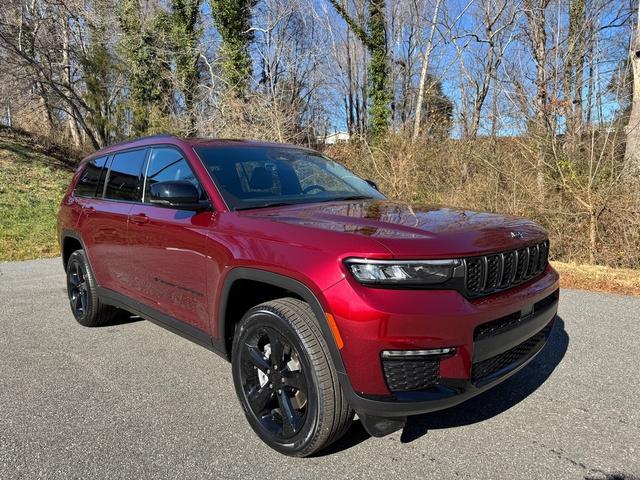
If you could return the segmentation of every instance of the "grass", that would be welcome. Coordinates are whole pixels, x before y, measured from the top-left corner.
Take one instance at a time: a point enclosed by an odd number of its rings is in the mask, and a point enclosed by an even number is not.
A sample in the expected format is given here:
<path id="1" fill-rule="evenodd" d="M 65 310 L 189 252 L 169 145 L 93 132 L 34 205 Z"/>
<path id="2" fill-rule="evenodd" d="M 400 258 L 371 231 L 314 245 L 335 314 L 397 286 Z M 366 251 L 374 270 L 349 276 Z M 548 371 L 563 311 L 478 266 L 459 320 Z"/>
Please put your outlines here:
<path id="1" fill-rule="evenodd" d="M 0 261 L 20 260 L 56 256 L 59 252 L 56 236 L 57 213 L 61 199 L 72 175 L 71 167 L 72 163 L 59 156 L 49 156 L 46 148 L 39 145 L 30 138 L 2 130 L 0 134 Z"/>
<path id="2" fill-rule="evenodd" d="M 597 291 L 627 295 L 640 295 L 640 270 L 615 268 L 593 265 L 580 265 L 562 262 L 552 262 L 552 264 L 561 275 L 561 287 L 577 289 Z"/>

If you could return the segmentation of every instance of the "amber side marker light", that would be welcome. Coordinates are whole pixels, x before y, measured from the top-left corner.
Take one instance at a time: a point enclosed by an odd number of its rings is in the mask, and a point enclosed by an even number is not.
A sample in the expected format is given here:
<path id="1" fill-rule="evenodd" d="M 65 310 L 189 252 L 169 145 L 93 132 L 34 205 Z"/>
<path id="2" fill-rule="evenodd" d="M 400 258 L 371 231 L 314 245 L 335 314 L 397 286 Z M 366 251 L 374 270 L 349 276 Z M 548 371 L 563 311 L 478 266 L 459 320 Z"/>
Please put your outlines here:
<path id="1" fill-rule="evenodd" d="M 338 349 L 342 349 L 344 345 L 342 338 L 336 323 L 333 315 L 325 311 L 325 315 L 336 342 Z"/>

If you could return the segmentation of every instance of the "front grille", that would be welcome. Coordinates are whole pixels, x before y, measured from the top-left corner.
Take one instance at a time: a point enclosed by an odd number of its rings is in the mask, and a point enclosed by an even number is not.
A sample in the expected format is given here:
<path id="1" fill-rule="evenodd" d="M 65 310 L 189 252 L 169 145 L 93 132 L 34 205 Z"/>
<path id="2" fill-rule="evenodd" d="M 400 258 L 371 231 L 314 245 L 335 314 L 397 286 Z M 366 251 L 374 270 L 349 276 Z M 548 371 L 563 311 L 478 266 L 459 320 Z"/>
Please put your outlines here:
<path id="1" fill-rule="evenodd" d="M 469 296 L 479 296 L 510 288 L 534 277 L 543 272 L 548 263 L 549 242 L 547 240 L 541 243 L 512 251 L 479 257 L 465 259 L 465 288 Z"/>
<path id="2" fill-rule="evenodd" d="M 424 390 L 432 387 L 439 383 L 440 379 L 439 359 L 404 360 L 399 360 L 395 359 L 382 361 L 384 372 L 388 387 L 392 392 L 407 391 Z"/>
<path id="3" fill-rule="evenodd" d="M 539 332 L 515 347 L 500 354 L 472 365 L 471 379 L 473 383 L 478 383 L 490 378 L 506 368 L 517 365 L 541 348 L 546 337 L 552 328 L 553 322 L 551 322 Z"/>
<path id="4" fill-rule="evenodd" d="M 519 311 L 496 320 L 479 325 L 474 331 L 474 341 L 476 341 L 495 336 L 505 332 L 519 325 L 521 321 L 521 316 Z"/>
<path id="5" fill-rule="evenodd" d="M 477 341 L 499 335 L 518 326 L 534 317 L 530 315 L 521 316 L 521 311 L 519 311 L 477 326 L 474 331 L 474 341 Z M 532 313 L 537 313 L 551 305 L 559 299 L 559 289 L 547 296 L 533 305 Z"/>

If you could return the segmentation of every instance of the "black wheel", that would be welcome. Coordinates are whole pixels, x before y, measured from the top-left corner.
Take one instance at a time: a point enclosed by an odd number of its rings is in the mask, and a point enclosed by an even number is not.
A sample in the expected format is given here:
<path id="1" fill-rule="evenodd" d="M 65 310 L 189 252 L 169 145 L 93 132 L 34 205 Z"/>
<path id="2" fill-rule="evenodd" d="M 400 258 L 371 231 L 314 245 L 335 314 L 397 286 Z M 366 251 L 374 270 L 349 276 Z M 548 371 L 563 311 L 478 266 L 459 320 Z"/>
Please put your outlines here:
<path id="1" fill-rule="evenodd" d="M 96 283 L 83 250 L 77 250 L 71 254 L 67 264 L 67 287 L 70 304 L 72 312 L 75 318 L 82 326 L 93 327 L 102 325 L 112 321 L 118 310 L 112 306 L 102 304 L 98 297 L 96 289 Z"/>
<path id="2" fill-rule="evenodd" d="M 232 368 L 236 391 L 250 425 L 263 441 L 275 450 L 288 455 L 302 457 L 310 455 L 325 447 L 342 436 L 350 425 L 354 414 L 345 398 L 338 381 L 337 374 L 329 356 L 328 347 L 310 307 L 305 302 L 292 298 L 283 298 L 258 305 L 247 312 L 236 328 L 232 352 Z"/>

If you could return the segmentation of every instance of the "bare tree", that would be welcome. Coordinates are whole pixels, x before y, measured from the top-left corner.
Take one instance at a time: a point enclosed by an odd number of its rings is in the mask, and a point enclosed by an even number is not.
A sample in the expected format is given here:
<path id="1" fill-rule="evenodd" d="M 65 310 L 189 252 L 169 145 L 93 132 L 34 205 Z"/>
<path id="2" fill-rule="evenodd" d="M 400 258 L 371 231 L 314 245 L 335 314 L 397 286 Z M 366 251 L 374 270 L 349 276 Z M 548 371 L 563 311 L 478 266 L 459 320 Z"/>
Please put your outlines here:
<path id="1" fill-rule="evenodd" d="M 546 10 L 550 0 L 525 0 L 524 4 L 528 25 L 527 33 L 529 38 L 536 70 L 536 77 L 535 81 L 536 91 L 534 106 L 535 114 L 534 134 L 537 141 L 536 149 L 537 185 L 539 194 L 544 195 L 544 183 L 545 149 L 549 125 L 547 109 L 547 72 L 546 68 L 547 54 Z"/>
<path id="2" fill-rule="evenodd" d="M 434 38 L 441 2 L 441 0 L 437 0 L 433 12 L 433 16 L 431 21 L 427 43 L 422 58 L 422 64 L 415 110 L 415 116 L 413 134 L 414 140 L 419 135 L 421 124 L 421 117 L 426 85 L 427 76 L 434 45 Z"/>
<path id="3" fill-rule="evenodd" d="M 626 132 L 625 171 L 627 177 L 636 177 L 640 176 L 640 5 L 639 3 L 635 32 L 630 46 L 629 57 L 633 73 L 632 100 L 631 110 Z"/>
<path id="4" fill-rule="evenodd" d="M 505 52 L 513 39 L 514 33 L 513 27 L 517 18 L 518 13 L 517 4 L 509 0 L 480 0 L 473 13 L 477 20 L 473 24 L 476 29 L 470 31 L 466 29 L 451 36 L 452 43 L 456 48 L 459 58 L 460 68 L 464 78 L 459 79 L 464 83 L 461 87 L 463 99 L 467 106 L 463 111 L 463 132 L 465 137 L 473 139 L 477 137 L 482 117 L 482 112 L 492 84 L 496 78 L 497 72 L 504 58 Z M 470 91 L 470 100 L 466 99 L 467 87 Z M 462 39 L 465 43 L 461 44 Z"/>

